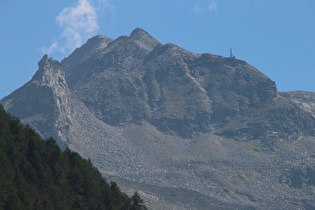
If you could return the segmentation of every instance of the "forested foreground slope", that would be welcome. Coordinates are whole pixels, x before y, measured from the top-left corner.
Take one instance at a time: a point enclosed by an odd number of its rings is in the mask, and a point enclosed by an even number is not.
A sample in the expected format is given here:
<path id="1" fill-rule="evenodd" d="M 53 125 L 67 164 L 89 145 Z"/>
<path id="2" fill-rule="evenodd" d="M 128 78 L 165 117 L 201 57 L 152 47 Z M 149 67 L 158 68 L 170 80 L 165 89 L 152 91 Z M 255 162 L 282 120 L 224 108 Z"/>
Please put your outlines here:
<path id="1" fill-rule="evenodd" d="M 1 167 L 0 172 L 0 209 L 96 209 L 146 209 L 141 198 L 136 192 L 131 198 L 126 194 L 120 191 L 118 185 L 114 182 L 108 183 L 98 170 L 92 164 L 90 160 L 83 159 L 79 154 L 68 149 L 62 152 L 53 137 L 45 141 L 30 127 L 22 125 L 18 119 L 5 112 L 2 106 L 0 106 L 0 163 Z"/>

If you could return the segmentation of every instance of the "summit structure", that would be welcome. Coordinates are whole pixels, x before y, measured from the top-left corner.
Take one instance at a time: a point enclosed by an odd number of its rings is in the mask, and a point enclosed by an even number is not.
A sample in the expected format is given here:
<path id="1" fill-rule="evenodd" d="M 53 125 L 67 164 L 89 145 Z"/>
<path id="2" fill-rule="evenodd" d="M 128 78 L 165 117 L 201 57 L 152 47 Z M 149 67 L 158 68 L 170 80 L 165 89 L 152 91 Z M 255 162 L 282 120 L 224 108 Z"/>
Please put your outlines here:
<path id="1" fill-rule="evenodd" d="M 232 52 L 232 48 L 230 48 L 230 58 L 235 58 L 235 57 Z"/>

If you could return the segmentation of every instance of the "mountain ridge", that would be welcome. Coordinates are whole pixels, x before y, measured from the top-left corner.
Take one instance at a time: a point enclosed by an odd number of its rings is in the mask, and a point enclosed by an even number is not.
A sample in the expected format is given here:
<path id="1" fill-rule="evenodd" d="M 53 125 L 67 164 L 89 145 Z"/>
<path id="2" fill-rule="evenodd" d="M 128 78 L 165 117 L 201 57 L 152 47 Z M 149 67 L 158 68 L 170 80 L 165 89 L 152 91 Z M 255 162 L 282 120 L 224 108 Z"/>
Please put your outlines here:
<path id="1" fill-rule="evenodd" d="M 298 193 L 285 182 L 279 182 L 280 177 L 285 180 L 284 176 L 293 179 L 288 161 L 298 165 L 303 160 L 303 164 L 315 165 L 313 156 L 315 118 L 314 113 L 313 94 L 309 92 L 308 101 L 303 95 L 278 92 L 275 82 L 252 66 L 241 60 L 206 53 L 202 54 L 195 54 L 173 44 L 162 44 L 145 31 L 137 28 L 128 36 L 119 37 L 114 40 L 101 36 L 93 37 L 85 44 L 59 63 L 52 60 L 46 54 L 40 63 L 37 76 L 21 88 L 0 101 L 8 111 L 17 116 L 22 115 L 22 120 L 31 124 L 45 137 L 54 136 L 59 144 L 67 146 L 93 161 L 102 173 L 115 179 L 125 179 L 139 184 L 133 184 L 136 189 L 142 184 L 148 195 L 156 196 L 162 199 L 164 189 L 177 188 L 196 191 L 203 194 L 211 200 L 217 200 L 219 205 L 263 208 L 267 206 L 277 208 L 281 205 L 291 209 L 295 200 L 299 200 L 298 207 L 304 207 L 302 199 L 311 200 L 307 190 Z M 51 71 L 48 83 L 38 83 L 36 79 L 44 68 Z M 167 200 L 170 208 L 188 209 L 193 208 L 186 203 L 181 205 L 181 197 L 173 202 Z M 163 190 L 147 189 L 146 184 L 162 187 Z M 278 201 L 275 195 L 280 195 L 286 199 Z M 34 107 L 48 107 L 47 110 Z M 29 112 L 25 107 L 33 107 Z M 276 186 L 272 189 L 264 186 Z M 30 115 L 25 117 L 26 111 Z"/>
<path id="2" fill-rule="evenodd" d="M 165 132 L 180 134 L 188 139 L 194 132 L 194 128 L 187 128 L 193 125 L 197 130 L 209 132 L 211 125 L 216 124 L 220 127 L 224 126 L 227 117 L 248 121 L 242 117 L 242 113 L 250 113 L 253 106 L 274 106 L 277 102 L 272 100 L 285 100 L 278 95 L 275 83 L 256 69 L 245 62 L 232 58 L 226 58 L 209 54 L 196 55 L 172 44 L 162 45 L 146 32 L 138 28 L 133 31 L 130 36 L 120 37 L 114 41 L 95 59 L 85 61 L 86 63 L 76 69 L 77 73 L 81 78 L 76 79 L 77 87 L 74 83 L 69 87 L 78 93 L 79 97 L 91 110 L 103 113 L 97 117 L 111 125 L 117 125 L 121 123 L 139 123 L 143 118 Z M 162 94 L 172 91 L 167 87 L 163 89 L 164 79 L 170 80 L 180 93 L 186 94 L 184 84 L 188 82 L 195 90 L 203 92 L 201 99 L 194 100 L 204 102 L 212 98 L 218 98 L 219 102 L 212 101 L 212 104 L 204 105 L 199 104 L 200 110 L 192 110 L 193 118 L 197 116 L 199 111 L 207 118 L 202 120 L 202 125 L 195 122 L 185 122 L 183 109 L 176 119 L 166 117 L 170 113 L 162 115 L 152 109 L 157 109 L 157 102 L 161 103 L 160 109 L 165 113 L 169 112 L 176 113 L 173 109 L 166 108 L 161 99 Z M 260 125 L 256 124 L 257 128 L 262 130 L 271 129 L 270 125 L 266 127 L 262 121 Z M 99 63 L 98 68 L 92 68 L 92 72 L 85 68 L 92 63 Z M 97 96 L 97 92 L 107 93 L 105 92 L 114 91 L 109 95 Z M 231 103 L 222 107 L 223 102 L 227 100 L 221 97 L 229 98 Z M 85 92 L 95 86 L 95 91 L 91 94 Z M 213 103 L 217 103 L 215 110 L 209 112 L 211 106 L 213 107 Z M 111 103 L 111 98 L 101 99 L 101 97 L 110 97 L 115 100 L 115 104 Z M 164 97 L 163 100 L 169 100 L 166 104 L 170 105 L 172 100 Z M 293 116 L 293 124 L 297 124 L 297 117 Z M 116 93 L 128 98 L 128 102 L 118 95 Z M 180 104 L 191 103 L 184 99 Z M 307 133 L 315 133 L 307 127 Z M 229 132 L 224 131 L 224 135 L 230 137 Z M 95 106 L 95 101 L 99 101 L 100 106 Z M 306 128 L 295 128 L 292 130 L 302 130 Z M 161 62 L 168 67 L 160 67 Z M 116 84 L 117 80 L 120 85 L 118 90 Z M 183 126 L 176 128 L 174 124 Z M 98 89 L 105 85 L 104 90 Z M 232 135 L 237 135 L 237 129 Z M 65 72 L 70 71 L 66 67 Z M 173 103 L 173 106 L 181 107 Z M 268 115 L 261 118 L 269 118 Z M 185 113 L 189 112 L 186 107 Z M 106 83 L 111 84 L 106 87 Z M 116 103 L 117 99 L 121 103 Z M 137 113 L 142 113 L 138 117 Z M 137 95 L 128 95 L 133 93 Z M 243 127 L 247 125 L 239 125 Z M 284 134 L 280 134 L 283 138 Z"/>

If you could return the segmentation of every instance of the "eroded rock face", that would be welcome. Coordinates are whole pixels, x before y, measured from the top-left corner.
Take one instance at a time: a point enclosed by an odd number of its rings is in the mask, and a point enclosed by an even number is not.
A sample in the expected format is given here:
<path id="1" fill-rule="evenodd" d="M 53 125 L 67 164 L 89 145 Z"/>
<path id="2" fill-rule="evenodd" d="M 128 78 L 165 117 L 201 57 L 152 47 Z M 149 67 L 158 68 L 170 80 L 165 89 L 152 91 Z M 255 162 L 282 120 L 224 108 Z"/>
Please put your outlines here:
<path id="1" fill-rule="evenodd" d="M 306 166 L 302 167 L 293 167 L 286 171 L 280 176 L 279 181 L 280 183 L 284 183 L 290 186 L 290 187 L 299 188 L 301 189 L 302 188 L 309 186 L 315 186 L 315 167 L 309 166 Z"/>
<path id="2" fill-rule="evenodd" d="M 65 77 L 65 73 L 60 63 L 45 55 L 38 64 L 39 68 L 38 70 L 31 80 L 22 87 L 3 99 L 1 102 L 6 110 L 16 116 L 22 119 L 23 123 L 28 123 L 34 127 L 40 134 L 46 138 L 53 136 L 58 140 L 59 145 L 65 147 L 68 141 L 65 134 L 67 129 L 71 123 L 72 119 L 72 113 L 70 103 L 71 103 L 70 94 Z"/>
<path id="3" fill-rule="evenodd" d="M 280 92 L 280 95 L 288 99 L 292 102 L 294 103 L 302 109 L 309 113 L 314 117 L 315 117 L 315 94 L 314 92 L 302 91 L 291 91 L 289 92 Z"/>

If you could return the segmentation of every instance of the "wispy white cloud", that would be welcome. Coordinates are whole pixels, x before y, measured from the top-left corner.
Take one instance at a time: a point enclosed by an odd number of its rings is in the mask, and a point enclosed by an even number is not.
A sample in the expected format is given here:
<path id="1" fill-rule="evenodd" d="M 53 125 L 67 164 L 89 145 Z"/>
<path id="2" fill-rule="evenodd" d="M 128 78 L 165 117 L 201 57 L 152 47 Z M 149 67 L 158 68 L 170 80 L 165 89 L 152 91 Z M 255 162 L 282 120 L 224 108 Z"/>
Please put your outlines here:
<path id="1" fill-rule="evenodd" d="M 218 9 L 217 4 L 214 0 L 213 2 L 211 2 L 208 6 L 208 10 L 211 12 Z"/>
<path id="2" fill-rule="evenodd" d="M 66 48 L 70 50 L 80 46 L 84 39 L 92 35 L 99 27 L 97 23 L 97 15 L 94 7 L 90 4 L 88 0 L 79 0 L 78 6 L 68 8 L 64 8 L 62 12 L 56 17 L 56 21 L 60 27 L 64 30 L 61 35 L 61 38 L 66 40 Z"/>
<path id="3" fill-rule="evenodd" d="M 98 5 L 97 9 L 99 10 L 108 9 L 114 10 L 115 8 L 115 7 L 112 3 L 111 1 L 113 0 L 98 0 Z"/>
<path id="4" fill-rule="evenodd" d="M 195 4 L 193 8 L 192 9 L 193 12 L 199 14 L 203 13 L 202 12 L 202 9 L 199 4 Z"/>
<path id="5" fill-rule="evenodd" d="M 201 5 L 197 3 L 197 5 L 196 3 L 192 9 L 192 13 L 193 12 L 197 14 L 201 14 L 205 11 L 212 12 L 218 9 L 218 7 L 216 1 L 212 1 L 212 2 L 206 5 L 206 4 L 199 6 Z"/>
<path id="6" fill-rule="evenodd" d="M 58 15 L 55 20 L 57 24 L 61 30 L 61 34 L 59 34 L 58 38 L 54 40 L 50 47 L 46 48 L 41 46 L 40 50 L 44 53 L 52 54 L 57 51 L 64 53 L 68 53 L 72 51 L 76 48 L 82 45 L 84 41 L 94 35 L 99 28 L 97 21 L 97 17 L 96 8 L 87 0 L 79 0 L 77 4 L 72 7 L 68 7 L 63 9 Z M 110 6 L 109 0 L 99 0 L 99 6 L 106 7 Z"/>
<path id="7" fill-rule="evenodd" d="M 48 47 L 40 47 L 39 50 L 44 53 L 47 54 L 51 54 L 57 50 L 58 48 L 58 41 L 56 40 L 54 41 L 53 42 L 50 47 L 46 48 Z"/>

